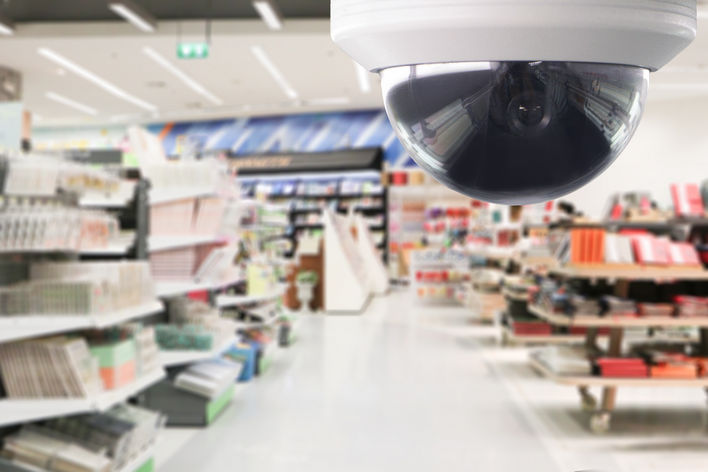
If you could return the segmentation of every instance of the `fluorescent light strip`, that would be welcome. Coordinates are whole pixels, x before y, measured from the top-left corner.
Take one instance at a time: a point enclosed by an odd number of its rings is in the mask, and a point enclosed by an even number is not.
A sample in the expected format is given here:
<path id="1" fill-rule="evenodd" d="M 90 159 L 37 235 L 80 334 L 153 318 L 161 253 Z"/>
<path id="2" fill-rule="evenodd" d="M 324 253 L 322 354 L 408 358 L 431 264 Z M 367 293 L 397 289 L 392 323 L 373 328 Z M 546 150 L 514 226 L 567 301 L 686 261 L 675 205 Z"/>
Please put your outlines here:
<path id="1" fill-rule="evenodd" d="M 89 81 L 102 88 L 109 93 L 117 97 L 133 104 L 147 111 L 153 112 L 157 112 L 157 107 L 150 103 L 144 101 L 128 93 L 102 78 L 66 58 L 47 48 L 39 48 L 38 53 L 66 69 L 71 71 Z"/>
<path id="2" fill-rule="evenodd" d="M 371 85 L 370 80 L 369 73 L 364 67 L 359 64 L 355 62 L 354 65 L 356 70 L 357 78 L 359 85 L 359 87 L 362 93 L 369 93 L 371 90 Z"/>
<path id="3" fill-rule="evenodd" d="M 136 5 L 131 2 L 125 0 L 118 2 L 112 2 L 108 5 L 111 10 L 139 29 L 145 32 L 154 32 L 156 29 L 155 22 L 153 18 Z"/>
<path id="4" fill-rule="evenodd" d="M 253 0 L 253 5 L 270 30 L 282 30 L 283 24 L 281 16 L 274 6 L 272 2 L 268 0 Z"/>
<path id="5" fill-rule="evenodd" d="M 278 84 L 286 95 L 291 99 L 298 99 L 298 94 L 287 81 L 280 71 L 270 59 L 265 52 L 260 46 L 251 46 L 251 50 L 254 55 Z"/>
<path id="6" fill-rule="evenodd" d="M 194 91 L 203 96 L 216 105 L 223 105 L 224 102 L 218 97 L 214 95 L 201 85 L 185 73 L 175 66 L 164 57 L 150 47 L 144 47 L 143 52 L 154 61 L 169 72 L 178 78 Z"/>
<path id="7" fill-rule="evenodd" d="M 95 116 L 98 114 L 97 110 L 87 105 L 78 102 L 64 96 L 58 94 L 54 92 L 47 92 L 45 95 L 47 98 L 64 105 L 89 115 Z"/>

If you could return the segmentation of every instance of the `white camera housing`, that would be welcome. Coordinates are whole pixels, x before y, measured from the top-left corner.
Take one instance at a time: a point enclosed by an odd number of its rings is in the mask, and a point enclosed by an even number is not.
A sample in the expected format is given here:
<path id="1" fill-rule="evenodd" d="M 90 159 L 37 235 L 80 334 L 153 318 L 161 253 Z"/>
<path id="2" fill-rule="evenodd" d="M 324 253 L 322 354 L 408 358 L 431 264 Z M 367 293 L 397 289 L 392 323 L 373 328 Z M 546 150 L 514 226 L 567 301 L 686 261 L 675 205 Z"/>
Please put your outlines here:
<path id="1" fill-rule="evenodd" d="M 696 0 L 331 0 L 331 32 L 333 40 L 357 62 L 370 71 L 381 73 L 385 107 L 399 137 L 411 156 L 441 182 L 469 196 L 500 203 L 521 204 L 549 200 L 581 187 L 608 167 L 626 146 L 639 123 L 646 97 L 648 72 L 660 69 L 696 38 Z"/>

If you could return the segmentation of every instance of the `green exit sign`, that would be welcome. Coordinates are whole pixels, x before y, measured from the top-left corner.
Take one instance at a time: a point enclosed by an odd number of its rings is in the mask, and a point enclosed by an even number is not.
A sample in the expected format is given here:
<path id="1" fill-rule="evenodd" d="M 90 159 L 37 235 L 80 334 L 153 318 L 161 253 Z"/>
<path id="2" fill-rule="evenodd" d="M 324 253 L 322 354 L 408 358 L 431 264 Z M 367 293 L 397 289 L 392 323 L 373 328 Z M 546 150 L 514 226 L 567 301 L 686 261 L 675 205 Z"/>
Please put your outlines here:
<path id="1" fill-rule="evenodd" d="M 209 44 L 204 42 L 184 42 L 182 43 L 178 43 L 177 48 L 177 57 L 181 59 L 203 59 L 209 57 Z"/>

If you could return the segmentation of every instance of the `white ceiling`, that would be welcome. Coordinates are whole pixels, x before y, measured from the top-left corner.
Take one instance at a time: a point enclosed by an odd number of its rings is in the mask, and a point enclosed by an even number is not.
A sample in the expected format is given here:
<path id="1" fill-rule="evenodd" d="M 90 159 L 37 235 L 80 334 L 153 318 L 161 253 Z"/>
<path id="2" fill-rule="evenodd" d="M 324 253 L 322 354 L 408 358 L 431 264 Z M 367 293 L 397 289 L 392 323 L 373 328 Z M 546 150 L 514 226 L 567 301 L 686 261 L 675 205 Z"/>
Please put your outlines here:
<path id="1" fill-rule="evenodd" d="M 375 108 L 381 106 L 378 77 L 370 74 L 371 90 L 367 93 L 361 92 L 353 62 L 333 44 L 329 36 L 329 22 L 325 20 L 290 20 L 282 31 L 269 31 L 259 19 L 213 22 L 210 54 L 207 59 L 180 60 L 176 58 L 177 23 L 161 22 L 158 33 L 145 35 L 126 23 L 22 25 L 17 35 L 10 38 L 0 38 L 0 63 L 23 73 L 24 101 L 28 109 L 40 117 L 36 125 L 69 125 L 126 121 L 162 121 L 180 119 L 199 119 L 245 115 L 292 113 L 341 109 Z M 57 65 L 36 52 L 42 47 L 50 49 L 137 97 L 158 107 L 159 113 L 156 117 L 130 103 L 122 100 L 69 71 L 61 74 Z M 152 48 L 223 101 L 224 106 L 215 106 L 143 53 L 144 46 Z M 253 45 L 260 46 L 299 95 L 297 100 L 290 99 L 250 50 Z M 46 92 L 53 92 L 96 109 L 99 116 L 89 116 L 46 98 Z M 204 39 L 204 22 L 183 22 L 181 28 L 183 41 L 200 41 Z"/>
<path id="2" fill-rule="evenodd" d="M 210 58 L 201 60 L 180 60 L 176 58 L 178 22 L 161 22 L 157 34 L 144 34 L 125 22 L 41 24 L 21 24 L 15 37 L 0 37 L 0 63 L 23 73 L 24 103 L 39 119 L 35 124 L 40 126 L 98 124 L 183 120 L 381 107 L 378 77 L 370 74 L 371 89 L 367 94 L 360 90 L 353 62 L 331 42 L 328 20 L 289 20 L 282 31 L 269 31 L 260 20 L 222 20 L 213 22 Z M 664 69 L 652 75 L 650 94 L 655 100 L 689 96 L 708 96 L 708 16 L 701 10 L 698 36 L 695 42 Z M 58 66 L 36 52 L 41 47 L 49 48 L 141 99 L 157 106 L 159 113 L 153 116 L 132 104 L 119 99 L 71 72 L 60 73 Z M 215 106 L 141 52 L 146 45 L 154 49 L 224 102 L 224 106 Z M 249 50 L 254 45 L 261 46 L 299 95 L 297 100 L 291 100 Z M 46 98 L 46 92 L 53 92 L 96 109 L 98 116 L 89 116 Z M 204 21 L 181 22 L 182 40 L 198 40 L 204 39 Z"/>

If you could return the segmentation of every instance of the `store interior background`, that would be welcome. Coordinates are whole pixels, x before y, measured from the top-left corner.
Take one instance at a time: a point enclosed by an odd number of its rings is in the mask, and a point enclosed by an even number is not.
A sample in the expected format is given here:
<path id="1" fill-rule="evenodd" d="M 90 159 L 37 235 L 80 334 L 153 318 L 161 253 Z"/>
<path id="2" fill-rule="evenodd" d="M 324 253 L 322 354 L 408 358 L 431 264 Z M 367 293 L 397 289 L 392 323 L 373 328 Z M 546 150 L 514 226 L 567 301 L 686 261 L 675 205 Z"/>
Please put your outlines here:
<path id="1" fill-rule="evenodd" d="M 260 20 L 212 20 L 212 43 L 209 59 L 174 62 L 225 104 L 218 106 L 188 88 L 145 56 L 142 50 L 147 45 L 172 60 L 179 23 L 162 21 L 157 33 L 147 35 L 126 24 L 116 23 L 92 25 L 77 23 L 53 25 L 37 24 L 22 26 L 22 36 L 3 39 L 0 62 L 23 72 L 26 93 L 24 103 L 34 114 L 34 144 L 37 149 L 58 148 L 79 144 L 112 146 L 124 136 L 124 128 L 131 123 L 159 123 L 362 110 L 380 110 L 382 105 L 377 75 L 369 74 L 367 88 L 361 89 L 354 63 L 330 41 L 328 19 L 288 19 L 282 31 L 269 31 Z M 604 209 L 603 197 L 617 191 L 648 190 L 664 207 L 671 202 L 666 182 L 683 181 L 703 164 L 708 139 L 702 123 L 708 103 L 708 88 L 705 84 L 708 68 L 703 52 L 708 48 L 708 37 L 699 33 L 694 43 L 661 71 L 651 74 L 648 99 L 641 126 L 623 154 L 606 172 L 582 189 L 565 197 L 590 216 L 599 217 Z M 96 88 L 83 87 L 83 80 L 70 73 L 61 76 L 57 65 L 37 54 L 37 48 L 49 46 L 80 63 L 85 64 L 139 97 L 148 97 L 159 109 L 157 118 Z M 281 71 L 298 96 L 291 100 L 252 54 L 251 46 L 261 46 Z M 80 91 L 81 100 L 99 111 L 97 117 L 88 117 L 45 98 L 46 91 L 70 94 Z M 180 25 L 184 41 L 204 39 L 204 21 L 181 21 Z M 701 15 L 699 21 L 699 32 L 708 22 L 708 17 Z M 299 150 L 282 147 L 283 152 Z M 318 12 L 329 11 L 320 5 Z"/>
<path id="2" fill-rule="evenodd" d="M 496 327 L 470 325 L 468 310 L 457 308 L 441 313 L 417 305 L 412 290 L 396 287 L 391 298 L 373 300 L 368 318 L 319 319 L 304 327 L 294 357 L 256 384 L 209 431 L 169 428 L 157 454 L 157 471 L 181 472 L 202 467 L 209 471 L 229 470 L 235 453 L 241 470 L 327 470 L 334 463 L 336 471 L 423 470 L 445 466 L 450 470 L 469 470 L 474 463 L 482 470 L 620 470 L 704 470 L 707 447 L 704 391 L 698 388 L 669 390 L 637 389 L 620 396 L 632 406 L 619 411 L 615 433 L 595 436 L 580 417 L 576 392 L 538 377 L 526 366 L 527 350 L 502 348 L 496 343 Z M 381 146 L 388 171 L 416 168 L 395 136 L 383 110 L 378 76 L 362 70 L 331 41 L 328 0 L 278 0 L 285 20 L 281 30 L 270 31 L 247 0 L 202 2 L 165 0 L 146 0 L 141 3 L 160 19 L 156 33 L 144 33 L 109 12 L 103 1 L 11 0 L 0 12 L 16 20 L 17 34 L 0 38 L 0 64 L 22 73 L 24 106 L 32 115 L 31 143 L 35 152 L 75 149 L 123 149 L 125 162 L 133 162 L 128 137 L 128 127 L 141 126 L 160 138 L 168 156 L 219 149 L 241 155 L 339 150 Z M 661 71 L 651 75 L 644 117 L 634 138 L 612 166 L 585 187 L 562 198 L 593 220 L 605 218 L 610 194 L 647 190 L 661 209 L 673 206 L 670 184 L 704 181 L 708 176 L 708 54 L 708 7 L 699 2 L 699 33 L 694 43 Z M 150 111 L 116 97 L 39 53 L 43 47 L 62 55 L 155 107 Z M 203 59 L 176 59 L 177 41 L 203 41 L 210 15 L 210 57 Z M 149 58 L 144 48 L 157 52 L 199 84 L 197 91 Z M 84 113 L 48 98 L 48 92 L 64 96 L 96 111 Z M 424 385 L 420 390 L 415 378 L 436 379 L 439 374 L 449 387 Z M 312 417 L 331 428 L 350 428 L 339 436 L 319 430 Z M 474 422 L 477 415 L 496 429 L 488 436 Z M 299 402 L 297 409 L 282 403 L 285 394 Z M 263 53 L 278 70 L 275 75 L 261 60 Z M 433 397 L 435 405 L 419 406 Z"/>

